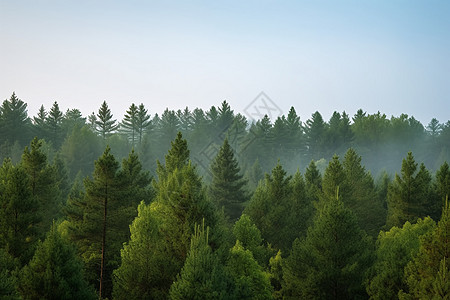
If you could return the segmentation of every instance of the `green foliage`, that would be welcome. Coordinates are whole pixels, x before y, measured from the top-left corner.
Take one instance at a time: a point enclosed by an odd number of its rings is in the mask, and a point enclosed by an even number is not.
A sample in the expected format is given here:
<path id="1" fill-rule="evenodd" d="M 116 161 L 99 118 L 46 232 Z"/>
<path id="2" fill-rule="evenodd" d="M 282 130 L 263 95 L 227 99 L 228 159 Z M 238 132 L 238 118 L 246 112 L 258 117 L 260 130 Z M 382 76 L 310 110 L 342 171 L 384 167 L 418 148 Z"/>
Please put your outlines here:
<path id="1" fill-rule="evenodd" d="M 269 274 L 263 271 L 262 267 L 255 260 L 250 250 L 244 249 L 238 240 L 234 247 L 230 249 L 230 256 L 225 267 L 227 272 L 233 281 L 234 283 L 234 288 L 229 293 L 232 299 L 272 299 L 272 289 L 269 278 Z"/>
<path id="2" fill-rule="evenodd" d="M 96 299 L 94 291 L 88 285 L 83 276 L 82 264 L 76 255 L 75 249 L 66 239 L 62 238 L 55 225 L 53 225 L 44 242 L 39 244 L 33 257 L 29 264 L 21 270 L 19 286 L 19 290 L 23 299 Z"/>
<path id="3" fill-rule="evenodd" d="M 344 207 L 344 203 L 340 200 L 335 198 L 325 203 L 315 217 L 313 226 L 308 229 L 306 238 L 302 240 L 296 239 L 293 244 L 291 253 L 283 265 L 284 276 L 283 295 L 287 298 L 296 299 L 300 298 L 311 299 L 345 299 L 364 298 L 363 282 L 365 273 L 371 262 L 371 242 L 363 231 L 359 228 L 354 214 L 348 209 Z"/>
<path id="4" fill-rule="evenodd" d="M 396 174 L 395 179 L 389 187 L 388 194 L 388 212 L 386 224 L 387 228 L 394 226 L 400 226 L 407 221 L 414 222 L 419 218 L 435 214 L 436 207 L 435 198 L 430 196 L 431 182 L 431 175 L 422 163 L 418 171 L 417 169 L 418 165 L 415 161 L 411 151 L 402 162 L 401 175 Z"/>
<path id="5" fill-rule="evenodd" d="M 21 166 L 13 166 L 9 160 L 5 160 L 0 170 L 0 248 L 4 248 L 7 252 L 15 258 L 19 258 L 23 265 L 30 259 L 34 250 L 36 239 L 36 226 L 39 220 L 37 216 L 39 205 L 36 199 L 32 195 L 29 185 L 29 180 L 27 174 Z"/>
<path id="6" fill-rule="evenodd" d="M 371 299 L 396 299 L 397 295 L 400 290 L 405 290 L 407 286 L 404 280 L 404 269 L 413 256 L 415 256 L 419 249 L 419 239 L 422 235 L 426 234 L 435 228 L 435 223 L 430 217 L 423 219 L 418 219 L 417 223 L 413 224 L 406 222 L 402 228 L 393 227 L 387 232 L 380 232 L 376 245 L 376 258 L 371 270 L 372 275 L 367 285 L 367 291 Z"/>
<path id="7" fill-rule="evenodd" d="M 219 208 L 224 206 L 225 214 L 231 219 L 229 220 L 234 221 L 238 219 L 242 212 L 244 203 L 248 200 L 248 196 L 245 190 L 245 186 L 247 182 L 240 173 L 240 169 L 238 163 L 230 146 L 227 137 L 211 165 L 212 177 L 212 182 L 210 186 L 210 194 L 211 198 Z"/>
<path id="8" fill-rule="evenodd" d="M 131 237 L 129 242 L 125 243 L 121 252 L 121 264 L 119 268 L 114 271 L 114 288 L 113 295 L 114 299 L 162 299 L 166 298 L 168 289 L 174 278 L 174 273 L 178 272 L 178 264 L 171 255 L 170 244 L 164 242 L 164 233 L 167 227 L 161 215 L 157 213 L 159 206 L 156 202 L 151 205 L 147 205 L 142 202 L 138 208 L 138 215 L 130 226 Z"/>
<path id="9" fill-rule="evenodd" d="M 169 299 L 226 299 L 229 292 L 228 288 L 232 284 L 225 274 L 223 267 L 214 253 L 208 243 L 208 234 L 209 228 L 197 226 L 191 239 L 191 246 L 183 267 L 175 282 L 171 285 Z"/>
<path id="10" fill-rule="evenodd" d="M 92 121 L 94 121 L 96 126 L 95 128 L 97 132 L 104 140 L 117 130 L 118 126 L 117 121 L 113 119 L 113 116 L 106 102 L 107 101 L 104 101 L 101 106 L 99 110 L 97 116 L 96 114 L 97 119 Z"/>
<path id="11" fill-rule="evenodd" d="M 420 242 L 420 247 L 418 252 L 408 264 L 405 269 L 405 279 L 407 283 L 408 289 L 404 291 L 399 292 L 399 299 L 448 299 L 450 296 L 450 285 L 448 279 L 450 264 L 449 260 L 450 254 L 450 208 L 447 201 L 446 206 L 443 210 L 442 216 L 436 228 L 427 234 L 421 237 Z"/>
<path id="12" fill-rule="evenodd" d="M 14 92 L 13 93 L 8 101 L 8 99 L 4 100 L 0 108 L 0 135 L 2 138 L 2 142 L 6 142 L 12 145 L 15 141 L 19 141 L 22 146 L 29 140 L 30 136 L 30 127 L 31 123 L 28 117 L 27 112 L 27 104 L 18 98 Z"/>

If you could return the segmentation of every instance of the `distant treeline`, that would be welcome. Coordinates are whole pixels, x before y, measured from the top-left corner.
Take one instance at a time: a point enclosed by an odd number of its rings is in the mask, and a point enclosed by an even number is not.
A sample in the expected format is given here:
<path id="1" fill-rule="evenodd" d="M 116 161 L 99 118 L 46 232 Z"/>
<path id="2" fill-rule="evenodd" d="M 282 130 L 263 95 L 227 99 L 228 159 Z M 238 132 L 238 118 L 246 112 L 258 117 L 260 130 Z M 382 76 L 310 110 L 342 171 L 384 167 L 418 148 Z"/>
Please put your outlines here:
<path id="1" fill-rule="evenodd" d="M 365 166 L 376 177 L 384 170 L 391 173 L 401 170 L 398 162 L 411 150 L 418 161 L 423 162 L 430 170 L 437 170 L 444 161 L 450 161 L 450 120 L 443 124 L 433 118 L 426 127 L 417 120 L 405 114 L 389 118 L 383 113 L 369 114 L 360 109 L 351 117 L 345 113 L 335 112 L 327 123 L 317 111 L 309 119 L 303 122 L 292 107 L 288 113 L 272 121 L 266 116 L 253 123 L 243 115 L 234 112 L 226 101 L 205 111 L 201 109 L 166 110 L 160 115 L 156 113 L 151 114 L 151 107 L 132 103 L 119 122 L 118 117 L 112 115 L 105 101 L 98 111 L 86 117 L 76 108 L 61 112 L 56 101 L 49 110 L 42 106 L 35 117 L 27 116 L 27 105 L 13 93 L 9 100 L 5 100 L 0 108 L 0 158 L 11 157 L 15 163 L 20 159 L 21 150 L 35 136 L 46 141 L 44 146 L 51 159 L 58 152 L 66 165 L 72 178 L 80 171 L 85 175 L 93 171 L 92 161 L 102 153 L 107 143 L 117 157 L 125 157 L 132 148 L 139 154 L 145 168 L 153 172 L 156 160 L 163 158 L 176 134 L 180 131 L 190 144 L 192 158 L 200 167 L 200 172 L 209 179 L 208 167 L 225 137 L 229 139 L 245 174 L 259 167 L 264 172 L 270 171 L 279 159 L 291 174 L 298 169 L 304 171 L 311 160 L 315 160 L 322 172 L 334 153 L 341 156 L 352 146 L 362 157 Z"/>

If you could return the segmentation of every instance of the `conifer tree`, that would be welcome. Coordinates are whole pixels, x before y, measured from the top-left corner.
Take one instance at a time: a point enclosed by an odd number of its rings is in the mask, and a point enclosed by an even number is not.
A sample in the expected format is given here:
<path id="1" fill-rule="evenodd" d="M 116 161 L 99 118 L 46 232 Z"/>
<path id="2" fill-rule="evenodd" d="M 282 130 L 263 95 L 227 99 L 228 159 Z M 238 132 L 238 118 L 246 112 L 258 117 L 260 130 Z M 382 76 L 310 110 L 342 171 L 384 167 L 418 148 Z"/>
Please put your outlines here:
<path id="1" fill-rule="evenodd" d="M 262 267 L 255 260 L 250 250 L 244 249 L 238 240 L 235 245 L 230 250 L 230 255 L 225 268 L 234 283 L 234 287 L 228 292 L 231 299 L 272 299 L 272 294 L 273 290 L 270 284 L 269 274 L 263 271 Z"/>
<path id="2" fill-rule="evenodd" d="M 45 109 L 43 105 L 41 105 L 37 114 L 35 117 L 33 117 L 34 132 L 37 136 L 38 138 L 43 139 L 47 137 L 47 131 L 48 129 L 46 123 L 47 116 L 48 114 Z"/>
<path id="3" fill-rule="evenodd" d="M 164 242 L 164 220 L 154 210 L 159 208 L 155 203 L 151 205 L 147 205 L 142 202 L 138 207 L 138 215 L 130 226 L 131 237 L 129 241 L 125 243 L 121 252 L 121 264 L 119 268 L 115 270 L 113 276 L 114 282 L 113 299 L 161 299 L 167 297 L 167 292 L 174 278 L 173 273 L 179 270 L 174 269 L 177 265 L 170 253 L 169 245 Z"/>
<path id="4" fill-rule="evenodd" d="M 132 147 L 136 146 L 136 140 L 137 136 L 138 126 L 137 121 L 138 123 L 138 108 L 133 102 L 127 111 L 121 123 L 122 131 L 127 135 Z"/>
<path id="5" fill-rule="evenodd" d="M 141 145 L 145 133 L 150 129 L 151 129 L 152 125 L 148 111 L 145 107 L 144 104 L 141 103 L 138 108 L 137 117 L 137 129 L 138 139 L 139 145 Z"/>
<path id="6" fill-rule="evenodd" d="M 23 145 L 30 140 L 30 127 L 31 123 L 29 118 L 27 114 L 27 104 L 18 98 L 14 92 L 13 93 L 8 101 L 8 99 L 4 100 L 0 108 L 0 136 L 2 136 L 2 141 L 9 142 L 11 146 L 15 141 L 19 141 L 21 145 Z"/>
<path id="7" fill-rule="evenodd" d="M 38 204 L 38 210 L 37 214 L 40 219 L 40 223 L 37 227 L 40 238 L 44 238 L 46 233 L 52 224 L 53 219 L 57 219 L 60 215 L 60 211 L 62 206 L 58 184 L 56 177 L 56 173 L 53 167 L 47 163 L 47 156 L 43 151 L 43 141 L 36 138 L 34 138 L 31 142 L 29 147 L 25 147 L 20 165 L 27 174 L 29 187 L 32 197 L 34 197 Z"/>
<path id="8" fill-rule="evenodd" d="M 414 225 L 407 221 L 402 228 L 393 227 L 387 232 L 381 231 L 376 242 L 375 260 L 370 271 L 370 278 L 367 284 L 366 289 L 371 299 L 397 299 L 398 292 L 407 288 L 406 282 L 404 279 L 404 270 L 409 261 L 416 255 L 419 249 L 419 238 L 423 235 L 428 233 L 436 227 L 435 222 L 427 216 L 424 220 L 420 219 Z"/>
<path id="9" fill-rule="evenodd" d="M 191 239 L 191 243 L 189 253 L 186 259 L 183 267 L 175 282 L 171 285 L 169 299 L 224 299 L 228 294 L 231 283 L 225 274 L 224 270 L 217 256 L 213 253 L 211 248 L 208 243 L 209 228 L 204 229 L 204 223 L 203 226 L 197 226 Z"/>
<path id="10" fill-rule="evenodd" d="M 54 147 L 58 149 L 59 148 L 63 138 L 63 133 L 61 128 L 62 124 L 63 117 L 63 113 L 60 111 L 58 103 L 55 101 L 46 118 L 46 125 L 48 129 L 49 138 L 52 143 L 53 143 Z"/>
<path id="11" fill-rule="evenodd" d="M 83 274 L 82 264 L 76 255 L 76 251 L 69 241 L 63 238 L 57 230 L 55 223 L 49 232 L 45 241 L 39 244 L 33 257 L 29 264 L 22 269 L 20 276 L 19 290 L 23 299 L 96 299 L 95 294 L 93 290 L 84 279 Z"/>
<path id="12" fill-rule="evenodd" d="M 113 118 L 113 116 L 106 102 L 107 101 L 104 101 L 101 106 L 96 116 L 96 120 L 93 118 L 91 118 L 94 123 L 95 121 L 96 130 L 98 133 L 104 140 L 117 130 L 118 126 L 119 126 Z"/>
<path id="13" fill-rule="evenodd" d="M 336 191 L 336 197 L 324 203 L 315 217 L 313 226 L 308 229 L 307 235 L 304 240 L 296 239 L 293 244 L 290 256 L 285 260 L 284 269 L 283 295 L 288 299 L 349 299 L 364 297 L 365 293 L 363 288 L 364 274 L 371 262 L 371 250 L 370 241 L 364 232 L 359 227 L 353 213 L 348 209 L 344 207 L 344 203 L 339 199 Z"/>
<path id="14" fill-rule="evenodd" d="M 450 209 L 447 198 L 446 205 L 442 212 L 442 216 L 437 226 L 433 231 L 426 235 L 422 236 L 418 253 L 408 264 L 405 269 L 405 277 L 408 287 L 408 291 L 399 291 L 399 299 L 448 299 L 450 296 L 450 286 L 448 278 L 450 267 Z"/>
<path id="15" fill-rule="evenodd" d="M 442 199 L 442 203 L 444 206 L 444 202 L 447 197 L 450 197 L 450 168 L 447 162 L 444 162 L 440 168 L 436 173 L 436 189 L 438 194 L 441 198 Z"/>
<path id="16" fill-rule="evenodd" d="M 219 208 L 224 206 L 225 213 L 230 219 L 232 222 L 238 219 L 242 212 L 244 203 L 247 201 L 248 197 L 244 188 L 247 182 L 240 173 L 240 169 L 237 161 L 234 155 L 233 150 L 230 146 L 227 137 L 211 165 L 212 177 L 212 182 L 209 190 L 211 198 Z"/>
<path id="17" fill-rule="evenodd" d="M 419 218 L 430 215 L 430 208 L 435 208 L 434 197 L 430 197 L 431 176 L 422 163 L 419 170 L 417 170 L 418 165 L 415 161 L 411 151 L 402 162 L 401 175 L 396 174 L 395 179 L 389 187 L 388 194 L 388 212 L 386 224 L 387 228 L 394 226 L 401 226 L 407 221 L 414 222 Z"/>
<path id="18" fill-rule="evenodd" d="M 36 198 L 32 196 L 29 185 L 29 180 L 27 175 L 21 166 L 13 166 L 9 159 L 5 159 L 0 169 L 0 248 L 4 248 L 13 258 L 19 259 L 23 265 L 31 258 L 37 238 L 36 226 L 39 221 L 37 213 L 39 205 Z"/>

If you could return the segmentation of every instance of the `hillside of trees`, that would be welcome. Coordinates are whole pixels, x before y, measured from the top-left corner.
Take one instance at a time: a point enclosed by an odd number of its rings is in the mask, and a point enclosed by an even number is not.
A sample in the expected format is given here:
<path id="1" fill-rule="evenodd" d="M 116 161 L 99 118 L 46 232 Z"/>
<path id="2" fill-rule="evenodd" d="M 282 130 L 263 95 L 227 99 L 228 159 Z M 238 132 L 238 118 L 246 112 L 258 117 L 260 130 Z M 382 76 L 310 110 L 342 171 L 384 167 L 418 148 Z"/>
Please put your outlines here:
<path id="1" fill-rule="evenodd" d="M 226 101 L 205 111 L 201 109 L 170 111 L 152 115 L 144 104 L 131 104 L 120 122 L 112 114 L 105 101 L 97 111 L 84 118 L 77 108 L 61 112 L 56 101 L 48 111 L 43 106 L 35 117 L 27 116 L 27 104 L 14 94 L 0 106 L 0 298 L 15 299 L 442 299 L 450 297 L 450 209 L 448 203 L 450 188 L 450 120 L 443 124 L 434 119 L 426 126 L 406 114 L 389 118 L 381 113 L 369 114 L 359 109 L 353 117 L 336 111 L 327 123 L 317 111 L 303 123 L 294 110 L 272 122 L 267 116 L 253 123 L 234 112 Z"/>

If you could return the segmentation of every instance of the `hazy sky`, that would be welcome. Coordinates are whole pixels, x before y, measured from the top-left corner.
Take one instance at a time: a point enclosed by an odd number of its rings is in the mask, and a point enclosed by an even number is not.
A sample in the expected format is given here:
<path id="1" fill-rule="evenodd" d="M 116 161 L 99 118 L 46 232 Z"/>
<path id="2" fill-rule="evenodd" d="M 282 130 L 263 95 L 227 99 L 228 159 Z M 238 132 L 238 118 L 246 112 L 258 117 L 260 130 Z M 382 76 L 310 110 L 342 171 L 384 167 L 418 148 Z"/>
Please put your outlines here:
<path id="1" fill-rule="evenodd" d="M 167 107 L 171 109 L 200 107 L 206 109 L 227 99 L 235 112 L 241 112 L 263 90 L 285 114 L 293 105 L 304 122 L 318 109 L 327 121 L 335 109 L 353 115 L 359 107 L 370 113 L 381 111 L 389 116 L 404 113 L 413 115 L 426 125 L 433 116 L 443 123 L 450 118 L 450 1 L 374 0 L 340 1 L 136 1 L 0 0 L 0 99 L 9 98 L 13 91 L 28 104 L 29 115 L 34 116 L 42 103 L 48 110 L 55 100 L 62 110 L 78 107 L 85 116 L 97 110 L 105 99 L 118 120 L 132 103 L 144 103 L 151 114 L 160 113 Z"/>

